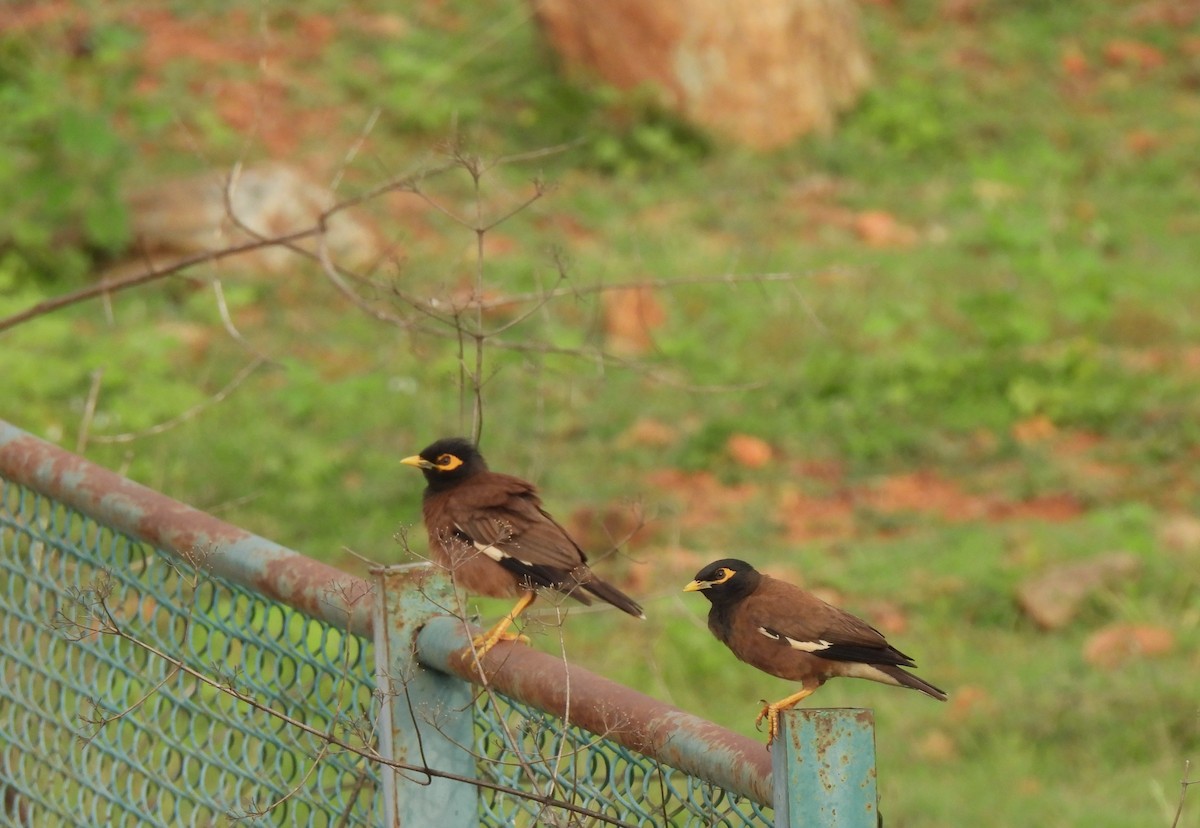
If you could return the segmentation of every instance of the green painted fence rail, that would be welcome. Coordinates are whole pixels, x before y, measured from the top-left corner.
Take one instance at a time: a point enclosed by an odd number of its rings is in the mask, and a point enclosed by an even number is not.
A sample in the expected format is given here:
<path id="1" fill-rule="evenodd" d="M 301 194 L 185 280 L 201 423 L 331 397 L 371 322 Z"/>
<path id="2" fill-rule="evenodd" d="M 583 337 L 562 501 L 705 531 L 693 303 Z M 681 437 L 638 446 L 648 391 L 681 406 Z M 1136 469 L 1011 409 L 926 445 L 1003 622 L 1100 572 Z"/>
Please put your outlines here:
<path id="1" fill-rule="evenodd" d="M 795 711 L 785 716 L 783 734 L 770 752 L 763 745 L 551 656 L 520 646 L 500 646 L 484 657 L 485 684 L 468 648 L 471 629 L 445 611 L 453 594 L 444 573 L 428 565 L 389 566 L 368 580 L 351 576 L 193 509 L 0 421 L 0 826 L 213 826 L 352 826 L 723 826 L 811 825 L 862 828 L 877 826 L 873 724 L 867 711 Z"/>

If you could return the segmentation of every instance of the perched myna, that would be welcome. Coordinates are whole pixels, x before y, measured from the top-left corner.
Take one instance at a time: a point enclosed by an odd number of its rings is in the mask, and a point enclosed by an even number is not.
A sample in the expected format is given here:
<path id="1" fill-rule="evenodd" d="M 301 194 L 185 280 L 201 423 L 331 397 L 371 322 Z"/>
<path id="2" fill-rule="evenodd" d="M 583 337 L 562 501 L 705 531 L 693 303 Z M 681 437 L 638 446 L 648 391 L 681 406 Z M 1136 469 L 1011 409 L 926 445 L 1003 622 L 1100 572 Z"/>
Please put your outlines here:
<path id="1" fill-rule="evenodd" d="M 585 604 L 592 604 L 588 593 L 636 617 L 645 618 L 640 606 L 616 588 L 600 579 L 586 566 L 586 556 L 580 547 L 542 507 L 535 485 L 519 478 L 490 471 L 480 452 L 465 438 L 447 438 L 436 441 L 418 455 L 405 458 L 400 462 L 421 469 L 427 482 L 423 500 L 423 516 L 432 552 L 438 562 L 450 569 L 455 582 L 469 593 L 495 597 L 520 597 L 516 605 L 502 620 L 474 641 L 480 656 L 499 641 L 518 638 L 506 630 L 535 599 L 537 588 L 548 588 L 565 593 Z"/>
<path id="2" fill-rule="evenodd" d="M 801 690 L 765 707 L 756 720 L 756 726 L 767 717 L 769 741 L 773 741 L 778 731 L 778 712 L 790 708 L 817 690 L 824 682 L 833 677 L 855 677 L 918 690 L 942 702 L 947 699 L 946 693 L 900 668 L 917 666 L 911 658 L 888 644 L 884 635 L 861 619 L 823 601 L 799 587 L 764 574 L 740 559 L 721 559 L 703 568 L 683 591 L 702 591 L 711 603 L 707 626 L 739 659 L 771 675 L 801 683 Z"/>

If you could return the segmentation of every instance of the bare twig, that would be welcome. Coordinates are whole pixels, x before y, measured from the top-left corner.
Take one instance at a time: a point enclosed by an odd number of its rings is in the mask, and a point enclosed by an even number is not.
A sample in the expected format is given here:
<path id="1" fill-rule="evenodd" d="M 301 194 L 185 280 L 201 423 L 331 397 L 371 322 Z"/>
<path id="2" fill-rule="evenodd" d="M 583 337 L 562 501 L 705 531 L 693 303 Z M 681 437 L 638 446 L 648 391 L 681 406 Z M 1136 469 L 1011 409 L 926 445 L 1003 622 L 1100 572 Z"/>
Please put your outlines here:
<path id="1" fill-rule="evenodd" d="M 97 435 L 92 438 L 94 442 L 107 444 L 131 442 L 144 437 L 162 433 L 194 418 L 208 408 L 226 399 L 256 370 L 267 360 L 263 357 L 257 356 L 246 366 L 225 386 L 210 397 L 169 420 L 160 423 L 138 432 L 133 432 L 110 435 Z"/>
<path id="2" fill-rule="evenodd" d="M 354 785 L 346 797 L 346 805 L 336 824 L 335 828 L 344 828 L 348 825 L 351 818 L 354 805 L 362 792 L 372 780 L 367 770 L 367 761 L 360 759 Z"/>
<path id="3" fill-rule="evenodd" d="M 104 372 L 103 368 L 98 368 L 91 373 L 91 383 L 85 405 L 75 449 L 77 454 L 83 454 L 86 449 L 91 426 L 94 416 Z"/>
<path id="4" fill-rule="evenodd" d="M 767 380 L 730 384 L 698 384 L 685 382 L 667 372 L 609 352 L 600 348 L 590 347 L 569 348 L 536 341 L 520 342 L 494 338 L 487 340 L 491 346 L 518 352 L 561 355 L 592 360 L 599 367 L 613 366 L 632 371 L 669 387 L 690 392 L 727 392 L 752 390 L 767 385 Z"/>
<path id="5" fill-rule="evenodd" d="M 346 169 L 352 162 L 361 150 L 367 138 L 374 128 L 381 114 L 381 108 L 377 107 L 372 111 L 357 138 L 344 155 L 341 166 L 330 184 L 330 190 L 336 191 L 340 183 Z"/>
<path id="6" fill-rule="evenodd" d="M 484 167 L 485 172 L 493 168 L 510 164 L 539 159 L 564 152 L 586 143 L 587 139 L 579 138 L 561 144 L 530 151 L 495 157 L 492 162 Z"/>
<path id="7" fill-rule="evenodd" d="M 534 179 L 534 193 L 513 207 L 507 212 L 500 215 L 485 225 L 481 223 L 482 216 L 477 215 L 477 223 L 475 227 L 477 234 L 482 234 L 507 221 L 519 213 L 523 211 L 542 198 L 552 189 L 539 179 Z"/>
<path id="8" fill-rule="evenodd" d="M 229 336 L 244 347 L 262 361 L 277 365 L 278 363 L 260 351 L 243 336 L 234 323 L 226 302 L 221 281 L 213 277 L 211 284 L 213 288 L 220 317 L 223 325 Z"/>
<path id="9" fill-rule="evenodd" d="M 1190 760 L 1185 760 L 1183 773 L 1180 782 L 1180 794 L 1174 818 L 1171 824 L 1171 828 L 1178 828 L 1179 823 L 1183 812 L 1185 801 L 1189 788 L 1194 785 L 1200 784 L 1200 779 L 1190 780 L 1188 778 L 1190 774 Z"/>
<path id="10" fill-rule="evenodd" d="M 510 321 L 488 332 L 486 336 L 493 337 L 522 324 L 539 312 L 554 298 L 552 294 L 553 288 L 543 294 L 544 298 L 536 302 L 527 310 Z M 560 268 L 556 284 L 560 284 L 566 280 L 566 275 Z M 489 307 L 491 303 L 483 303 L 480 308 L 480 314 Z"/>
<path id="11" fill-rule="evenodd" d="M 508 294 L 486 300 L 483 304 L 485 310 L 516 304 L 531 302 L 543 303 L 547 300 L 563 296 L 577 296 L 642 288 L 670 290 L 681 286 L 719 284 L 734 286 L 781 282 L 793 282 L 812 275 L 788 272 L 736 274 L 728 273 L 716 275 L 698 275 L 667 279 L 646 279 L 622 282 L 600 283 L 582 286 L 573 284 L 568 287 L 560 287 L 534 293 Z"/>
<path id="12" fill-rule="evenodd" d="M 322 228 L 316 226 L 269 239 L 259 239 L 185 257 L 161 269 L 155 266 L 145 271 L 121 279 L 104 280 L 72 292 L 38 302 L 24 311 L 0 319 L 0 333 L 35 318 L 97 297 L 119 292 L 153 282 L 200 264 L 210 263 L 234 256 L 268 247 L 295 243 L 318 234 Z"/>
<path id="13" fill-rule="evenodd" d="M 160 267 L 147 261 L 146 270 L 124 278 L 101 281 L 83 288 L 38 302 L 25 310 L 0 319 L 0 333 L 46 314 L 99 297 L 104 297 L 174 275 L 198 265 L 214 263 L 235 256 L 270 247 L 281 246 L 312 259 L 317 257 L 300 244 L 303 240 L 323 235 L 330 219 L 337 214 L 391 192 L 402 191 L 412 192 L 424 178 L 455 168 L 455 162 L 447 163 L 394 179 L 353 197 L 344 199 L 323 212 L 312 226 L 276 236 L 264 236 L 245 224 L 231 208 L 228 185 L 225 194 L 227 212 L 238 228 L 251 237 L 249 241 L 231 245 L 218 250 L 206 251 L 181 258 L 169 265 Z"/>

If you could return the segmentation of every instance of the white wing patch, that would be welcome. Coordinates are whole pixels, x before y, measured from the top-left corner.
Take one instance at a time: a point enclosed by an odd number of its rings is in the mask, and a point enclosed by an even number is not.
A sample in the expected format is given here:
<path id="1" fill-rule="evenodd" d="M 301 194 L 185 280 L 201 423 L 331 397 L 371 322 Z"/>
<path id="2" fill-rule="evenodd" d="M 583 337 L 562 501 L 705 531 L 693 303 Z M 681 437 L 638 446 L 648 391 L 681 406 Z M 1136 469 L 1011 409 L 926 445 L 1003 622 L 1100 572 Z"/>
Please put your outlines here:
<path id="1" fill-rule="evenodd" d="M 514 557 L 496 546 L 491 544 L 486 544 L 472 540 L 472 543 L 475 549 L 498 563 L 505 559 Z M 461 527 L 456 524 L 456 528 L 465 536 L 469 536 Z M 528 566 L 531 564 L 518 558 L 519 562 Z"/>
<path id="2" fill-rule="evenodd" d="M 764 627 L 759 627 L 758 631 L 765 636 L 774 640 L 784 639 L 791 648 L 805 652 L 812 653 L 822 651 L 832 646 L 832 642 L 821 639 L 817 641 L 799 641 L 786 636 L 771 631 Z"/>
<path id="3" fill-rule="evenodd" d="M 474 547 L 480 552 L 495 561 L 498 562 L 510 556 L 505 553 L 494 545 L 487 545 L 477 542 L 473 542 Z"/>

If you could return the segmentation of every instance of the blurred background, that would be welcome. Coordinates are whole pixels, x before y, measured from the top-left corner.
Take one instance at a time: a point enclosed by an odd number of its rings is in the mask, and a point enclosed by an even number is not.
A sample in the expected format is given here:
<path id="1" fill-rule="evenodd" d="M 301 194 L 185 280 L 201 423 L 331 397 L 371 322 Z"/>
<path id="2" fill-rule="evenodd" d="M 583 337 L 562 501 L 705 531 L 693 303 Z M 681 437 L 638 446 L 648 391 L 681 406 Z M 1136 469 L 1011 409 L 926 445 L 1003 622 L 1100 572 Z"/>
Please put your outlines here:
<path id="1" fill-rule="evenodd" d="M 535 645 L 733 729 L 751 734 L 760 700 L 786 696 L 790 686 L 737 662 L 704 628 L 708 602 L 679 590 L 709 560 L 738 556 L 869 619 L 952 696 L 948 705 L 865 682 L 831 682 L 812 704 L 876 709 L 882 810 L 889 826 L 1173 825 L 1185 760 L 1200 762 L 1200 9 L 1193 0 L 1113 0 L 1055 4 L 990 0 L 774 0 L 736 11 L 728 3 L 478 0 L 235 2 L 8 0 L 0 12 L 0 416 L 174 497 L 312 556 L 364 573 L 357 554 L 388 563 L 424 555 L 419 475 L 397 463 L 441 435 L 472 432 L 482 413 L 482 447 L 493 468 L 536 480 L 549 510 L 583 541 L 598 571 L 644 601 L 648 621 L 575 607 L 561 631 L 551 602 L 531 614 Z M 336 204 L 322 243 L 306 238 L 295 251 L 254 241 L 308 228 Z M 115 293 L 100 290 L 191 258 L 204 261 Z M 77 291 L 92 297 L 39 313 L 38 303 Z M 1190 802 L 1177 825 L 1200 826 L 1200 801 Z M 504 605 L 471 602 L 488 619 Z"/>

